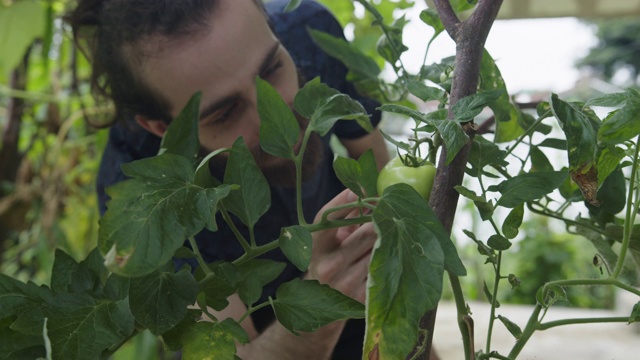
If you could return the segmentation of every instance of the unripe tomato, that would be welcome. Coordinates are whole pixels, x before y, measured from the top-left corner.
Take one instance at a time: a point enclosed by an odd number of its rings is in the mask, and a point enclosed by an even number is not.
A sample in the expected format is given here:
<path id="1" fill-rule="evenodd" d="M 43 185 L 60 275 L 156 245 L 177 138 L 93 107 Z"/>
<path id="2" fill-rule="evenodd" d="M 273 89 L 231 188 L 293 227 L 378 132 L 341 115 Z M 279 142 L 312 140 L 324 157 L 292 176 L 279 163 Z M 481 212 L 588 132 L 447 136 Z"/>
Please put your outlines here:
<path id="1" fill-rule="evenodd" d="M 383 191 L 389 186 L 399 183 L 405 183 L 411 186 L 427 201 L 429 201 L 431 190 L 436 172 L 436 168 L 431 162 L 427 161 L 419 167 L 413 167 L 405 165 L 400 157 L 396 158 L 388 162 L 379 173 L 377 184 L 378 193 L 382 195 Z"/>

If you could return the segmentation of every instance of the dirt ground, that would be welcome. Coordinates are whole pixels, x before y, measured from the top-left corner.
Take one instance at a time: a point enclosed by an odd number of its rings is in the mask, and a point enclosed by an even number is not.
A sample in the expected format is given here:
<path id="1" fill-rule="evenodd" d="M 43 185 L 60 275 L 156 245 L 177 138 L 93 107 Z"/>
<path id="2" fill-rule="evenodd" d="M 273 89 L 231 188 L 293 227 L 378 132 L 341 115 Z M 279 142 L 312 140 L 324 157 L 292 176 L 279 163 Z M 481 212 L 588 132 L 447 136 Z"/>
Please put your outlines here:
<path id="1" fill-rule="evenodd" d="M 640 360 L 640 323 L 629 324 L 621 323 L 606 323 L 602 324 L 570 325 L 557 327 L 535 333 L 517 359 L 530 360 Z M 453 303 L 441 303 L 438 309 L 434 339 L 434 344 L 442 360 L 463 360 L 464 356 L 459 330 L 456 321 L 455 307 Z M 545 321 L 558 319 L 592 317 L 629 316 L 632 308 L 640 299 L 631 295 L 618 296 L 618 305 L 614 311 L 602 310 L 590 310 L 560 307 L 552 308 L 545 317 Z M 475 345 L 478 349 L 485 348 L 490 307 L 486 303 L 472 302 L 469 305 L 473 314 L 476 336 Z M 494 322 L 494 334 L 492 338 L 492 349 L 497 351 L 506 356 L 516 341 L 499 321 Z M 531 313 L 533 307 L 508 305 L 503 304 L 497 311 L 497 315 L 503 315 L 523 328 Z"/>

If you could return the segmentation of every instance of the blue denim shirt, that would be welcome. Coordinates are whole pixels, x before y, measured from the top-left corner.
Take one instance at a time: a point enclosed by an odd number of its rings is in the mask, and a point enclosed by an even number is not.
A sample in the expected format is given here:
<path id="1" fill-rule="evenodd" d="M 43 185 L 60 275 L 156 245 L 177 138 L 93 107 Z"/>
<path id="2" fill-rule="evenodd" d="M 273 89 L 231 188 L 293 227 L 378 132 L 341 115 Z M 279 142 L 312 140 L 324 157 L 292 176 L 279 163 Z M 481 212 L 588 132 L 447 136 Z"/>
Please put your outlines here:
<path id="1" fill-rule="evenodd" d="M 319 76 L 322 82 L 360 101 L 371 116 L 375 126 L 380 119 L 376 101 L 358 95 L 353 85 L 346 80 L 348 70 L 342 63 L 323 52 L 311 39 L 307 31 L 308 27 L 342 37 L 342 28 L 332 15 L 321 4 L 306 0 L 292 13 L 282 12 L 290 0 L 275 0 L 266 4 L 272 28 L 292 57 L 302 76 L 309 80 Z M 110 129 L 109 140 L 103 156 L 99 172 L 97 187 L 101 214 L 106 211 L 108 198 L 104 189 L 126 179 L 120 168 L 121 164 L 156 155 L 160 144 L 160 139 L 137 126 L 133 120 L 128 125 L 116 124 Z M 331 133 L 342 139 L 354 139 L 367 134 L 355 121 L 339 121 L 323 139 L 324 149 L 323 158 L 315 176 L 303 184 L 303 200 L 305 217 L 310 223 L 321 208 L 344 188 L 335 175 L 332 166 L 333 154 L 329 146 Z M 258 245 L 278 239 L 282 227 L 297 224 L 294 189 L 272 186 L 272 207 L 256 224 L 255 231 Z M 216 219 L 220 229 L 214 233 L 205 230 L 195 237 L 204 259 L 208 262 L 234 260 L 244 253 L 242 248 L 222 219 Z M 354 359 L 361 358 L 364 324 L 362 320 L 348 322 L 334 353 L 334 359 Z M 288 261 L 281 251 L 275 250 L 265 255 L 264 258 L 287 263 L 287 267 L 278 279 L 265 287 L 260 303 L 273 295 L 280 284 L 302 275 L 300 271 Z M 271 308 L 264 308 L 251 315 L 258 331 L 262 331 L 275 319 Z M 248 230 L 238 223 L 241 232 L 248 236 Z M 177 266 L 181 265 L 181 261 L 176 261 Z"/>

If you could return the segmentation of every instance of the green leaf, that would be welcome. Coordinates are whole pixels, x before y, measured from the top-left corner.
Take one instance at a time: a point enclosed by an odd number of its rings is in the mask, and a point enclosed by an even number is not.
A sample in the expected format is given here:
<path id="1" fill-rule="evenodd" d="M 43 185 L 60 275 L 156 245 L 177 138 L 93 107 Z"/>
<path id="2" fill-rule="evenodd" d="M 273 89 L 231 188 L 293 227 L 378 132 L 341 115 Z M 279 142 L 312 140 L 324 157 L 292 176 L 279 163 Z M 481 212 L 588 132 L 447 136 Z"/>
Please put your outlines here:
<path id="1" fill-rule="evenodd" d="M 245 304 L 252 305 L 259 300 L 264 286 L 277 278 L 285 268 L 287 264 L 280 262 L 276 262 L 271 260 L 261 259 L 253 259 L 240 265 L 238 269 L 240 273 L 239 287 L 238 294 Z"/>
<path id="2" fill-rule="evenodd" d="M 61 249 L 57 248 L 55 251 L 55 255 L 51 278 L 51 288 L 55 293 L 64 292 L 69 292 L 68 288 L 72 281 L 72 277 L 78 268 L 78 264 L 74 259 Z"/>
<path id="3" fill-rule="evenodd" d="M 541 142 L 541 143 L 537 145 L 540 147 L 547 147 L 556 149 L 561 150 L 566 150 L 567 148 L 567 141 L 562 139 L 547 138 Z"/>
<path id="4" fill-rule="evenodd" d="M 476 169 L 474 172 L 478 172 L 488 165 L 494 165 L 498 167 L 505 167 L 509 164 L 504 160 L 506 156 L 506 152 L 493 143 L 481 136 L 475 136 L 469 156 L 468 162 Z"/>
<path id="5" fill-rule="evenodd" d="M 477 4 L 478 0 L 451 0 L 450 2 L 452 7 L 456 13 L 459 13 L 471 9 Z"/>
<path id="6" fill-rule="evenodd" d="M 28 47 L 38 38 L 43 36 L 45 32 L 46 20 L 46 10 L 41 2 L 23 1 L 16 1 L 0 5 L 0 55 L 0 79 L 16 68 L 20 63 L 24 56 Z"/>
<path id="7" fill-rule="evenodd" d="M 187 271 L 182 271 L 175 273 L 157 271 L 148 275 L 131 279 L 131 283 L 129 303 L 132 313 L 138 322 L 147 328 L 155 335 L 161 335 L 175 326 L 187 315 L 187 307 L 195 303 L 198 285 L 191 273 Z"/>
<path id="8" fill-rule="evenodd" d="M 0 274 L 0 319 L 8 318 L 22 313 L 28 309 L 36 307 L 43 303 L 44 301 L 49 299 L 52 295 L 50 290 L 44 286 L 40 287 L 32 282 L 24 283 L 19 281 L 4 274 Z"/>
<path id="9" fill-rule="evenodd" d="M 378 173 L 374 155 L 370 148 L 357 160 L 341 157 L 336 157 L 333 164 L 336 175 L 341 182 L 361 198 L 375 196 L 377 192 L 376 186 Z"/>
<path id="10" fill-rule="evenodd" d="M 294 101 L 294 107 L 297 112 L 304 117 L 310 120 L 309 128 L 324 136 L 333 126 L 339 120 L 355 120 L 366 130 L 370 131 L 373 129 L 366 111 L 359 102 L 354 100 L 347 95 L 339 93 L 338 91 L 329 87 L 325 84 L 321 83 L 319 78 L 315 78 L 307 83 L 296 95 Z"/>
<path id="11" fill-rule="evenodd" d="M 127 300 L 115 302 L 111 301 L 98 301 L 87 295 L 58 294 L 51 303 L 24 313 L 11 327 L 16 330 L 28 335 L 42 334 L 44 319 L 47 318 L 47 328 L 52 347 L 54 359 L 98 359 L 105 350 L 120 344 L 131 335 L 134 329 L 134 319 L 129 309 Z"/>
<path id="12" fill-rule="evenodd" d="M 284 12 L 288 13 L 293 11 L 299 7 L 299 6 L 302 2 L 302 0 L 290 0 L 287 6 L 285 7 Z"/>
<path id="13" fill-rule="evenodd" d="M 385 131 L 380 130 L 380 132 L 384 138 L 399 149 L 405 150 L 407 152 L 411 151 L 410 150 L 410 145 L 407 143 L 400 141 L 398 141 L 389 135 L 384 132 Z"/>
<path id="14" fill-rule="evenodd" d="M 636 137 L 640 134 L 640 120 L 639 116 L 640 108 L 640 98 L 633 98 L 628 100 L 622 108 L 614 112 L 611 116 L 607 117 L 605 121 L 597 133 L 598 143 L 606 145 L 614 145 L 619 144 Z"/>
<path id="15" fill-rule="evenodd" d="M 608 94 L 605 94 L 591 99 L 585 103 L 585 106 L 590 106 L 613 107 L 617 107 L 623 105 L 628 99 L 629 101 L 631 95 L 633 94 L 628 91 L 624 92 Z"/>
<path id="16" fill-rule="evenodd" d="M 628 323 L 639 322 L 640 322 L 640 302 L 639 302 L 635 304 L 630 315 Z"/>
<path id="17" fill-rule="evenodd" d="M 182 360 L 200 360 L 205 359 L 236 360 L 236 342 L 235 333 L 229 331 L 228 326 L 224 323 L 214 323 L 202 321 L 191 326 L 183 338 Z"/>
<path id="18" fill-rule="evenodd" d="M 264 151 L 272 155 L 288 159 L 294 159 L 296 155 L 294 149 L 300 136 L 300 127 L 289 105 L 287 105 L 277 90 L 266 81 L 260 78 L 256 79 L 258 99 L 258 111 L 260 115 L 260 145 Z"/>
<path id="19" fill-rule="evenodd" d="M 183 345 L 183 339 L 193 326 L 201 319 L 202 315 L 202 311 L 199 309 L 188 309 L 187 314 L 180 322 L 170 330 L 166 332 L 161 335 L 162 342 L 166 348 L 172 351 L 178 351 L 182 349 Z"/>
<path id="20" fill-rule="evenodd" d="M 495 142 L 500 143 L 514 140 L 524 133 L 519 121 L 521 114 L 520 110 L 511 102 L 504 80 L 499 69 L 491 55 L 485 49 L 481 61 L 480 75 L 481 81 L 478 88 L 482 91 L 487 91 L 491 90 L 498 91 L 503 91 L 497 99 L 488 105 L 494 113 L 496 128 Z"/>
<path id="21" fill-rule="evenodd" d="M 196 271 L 196 278 L 199 282 L 200 290 L 206 295 L 206 304 L 215 310 L 220 311 L 228 306 L 227 298 L 238 290 L 238 283 L 240 279 L 240 272 L 236 266 L 229 262 L 218 262 L 207 265 L 214 274 L 204 277 L 204 271 L 199 267 Z"/>
<path id="22" fill-rule="evenodd" d="M 532 167 L 531 168 L 531 172 L 538 171 L 543 171 L 541 172 L 550 171 L 555 171 L 551 163 L 545 154 L 537 146 L 533 145 L 529 147 L 530 153 Z"/>
<path id="23" fill-rule="evenodd" d="M 568 154 L 570 171 L 581 174 L 586 173 L 589 169 L 595 165 L 597 151 L 596 134 L 600 126 L 599 119 L 592 114 L 579 107 L 578 104 L 570 103 L 560 100 L 556 94 L 551 95 L 551 105 L 554 116 L 558 119 L 566 136 L 568 144 Z"/>
<path id="24" fill-rule="evenodd" d="M 495 89 L 497 90 L 492 90 L 481 92 L 467 96 L 459 100 L 452 108 L 454 116 L 454 120 L 461 121 L 470 121 L 480 114 L 484 108 L 495 101 L 504 93 L 504 89 Z"/>
<path id="25" fill-rule="evenodd" d="M 198 154 L 200 147 L 198 131 L 198 125 L 199 121 L 201 93 L 197 91 L 191 98 L 176 118 L 169 125 L 162 139 L 159 152 L 160 154 L 165 152 L 178 155 L 193 161 Z"/>
<path id="26" fill-rule="evenodd" d="M 598 187 L 600 188 L 606 179 L 617 169 L 619 165 L 621 160 L 625 157 L 625 153 L 622 149 L 615 147 L 608 147 L 603 149 L 602 150 L 597 161 Z"/>
<path id="27" fill-rule="evenodd" d="M 402 36 L 404 27 L 408 22 L 403 14 L 402 16 L 394 20 L 390 26 L 385 26 L 386 31 L 380 36 L 376 45 L 377 52 L 388 62 L 395 67 L 402 53 L 409 49 L 403 44 Z"/>
<path id="28" fill-rule="evenodd" d="M 554 172 L 545 172 L 525 173 L 518 175 L 499 184 L 489 187 L 487 191 L 498 191 L 503 195 L 495 205 L 509 208 L 513 208 L 523 203 L 538 199 L 548 194 L 559 187 L 564 181 L 568 174 L 564 171 L 556 171 Z"/>
<path id="29" fill-rule="evenodd" d="M 10 360 L 17 359 L 36 359 L 45 357 L 45 349 L 42 334 L 38 335 L 26 335 L 11 329 L 11 325 L 15 320 L 12 316 L 11 318 L 0 319 L 0 342 L 0 359 L 6 359 Z"/>
<path id="30" fill-rule="evenodd" d="M 498 319 L 503 323 L 509 332 L 513 335 L 515 339 L 519 339 L 522 335 L 522 331 L 520 327 L 516 324 L 507 318 L 501 315 L 498 315 Z"/>
<path id="31" fill-rule="evenodd" d="M 307 270 L 311 259 L 312 251 L 312 237 L 310 232 L 305 228 L 297 225 L 284 228 L 282 230 L 279 240 L 280 247 L 287 258 L 300 270 L 304 272 Z"/>
<path id="32" fill-rule="evenodd" d="M 210 188 L 220 186 L 222 183 L 211 174 L 209 163 L 214 157 L 229 150 L 227 148 L 223 148 L 214 151 L 210 153 L 202 159 L 196 168 L 194 179 L 194 185 L 205 188 Z M 212 229 L 214 232 L 217 227 L 214 221 L 213 226 L 207 225 L 207 228 Z M 231 189 L 237 190 L 237 188 L 233 188 Z"/>
<path id="33" fill-rule="evenodd" d="M 295 279 L 281 285 L 276 292 L 276 299 L 272 301 L 272 305 L 279 322 L 292 333 L 297 335 L 297 331 L 311 332 L 334 321 L 364 317 L 364 305 L 355 300 L 326 285 L 313 280 L 305 280 Z"/>
<path id="34" fill-rule="evenodd" d="M 435 307 L 441 296 L 445 257 L 437 237 L 441 235 L 439 229 L 434 233 L 428 223 L 434 224 L 433 214 L 427 204 L 413 188 L 405 184 L 397 184 L 388 187 L 373 213 L 374 224 L 379 235 L 371 258 L 368 285 L 367 326 L 365 341 L 365 357 L 374 351 L 382 358 L 404 358 L 411 350 L 415 342 L 419 321 L 424 312 Z"/>
<path id="35" fill-rule="evenodd" d="M 377 80 L 378 76 L 381 72 L 380 68 L 374 60 L 361 52 L 358 48 L 352 45 L 345 40 L 320 31 L 307 29 L 312 39 L 325 53 L 339 60 L 347 66 L 350 71 L 358 75 L 367 79 Z"/>
<path id="36" fill-rule="evenodd" d="M 185 239 L 200 232 L 217 211 L 217 202 L 229 194 L 230 187 L 202 188 L 193 184 L 194 168 L 190 161 L 183 157 L 174 154 L 166 153 L 158 156 L 136 161 L 122 166 L 125 175 L 133 178 L 107 188 L 107 194 L 111 197 L 107 211 L 100 221 L 99 238 L 99 250 L 105 257 L 105 263 L 110 270 L 121 275 L 140 276 L 150 273 L 168 262 Z"/>
<path id="37" fill-rule="evenodd" d="M 524 213 L 524 204 L 521 204 L 514 207 L 513 209 L 506 218 L 502 226 L 502 231 L 504 235 L 507 239 L 513 239 L 518 235 L 519 229 L 522 224 Z"/>
<path id="38" fill-rule="evenodd" d="M 447 151 L 446 161 L 445 164 L 450 164 L 450 163 L 469 140 L 469 138 L 464 131 L 459 123 L 455 121 L 445 120 L 440 121 L 436 121 L 435 125 L 443 140 Z"/>
<path id="39" fill-rule="evenodd" d="M 418 111 L 407 106 L 394 104 L 385 104 L 381 106 L 378 109 L 384 112 L 388 112 L 403 115 L 421 122 L 426 122 L 424 114 Z"/>
<path id="40" fill-rule="evenodd" d="M 490 237 L 487 242 L 487 245 L 493 249 L 497 251 L 501 251 L 508 250 L 511 246 L 512 245 L 510 241 L 504 237 L 500 235 L 495 234 Z"/>
<path id="41" fill-rule="evenodd" d="M 424 101 L 436 100 L 442 102 L 446 101 L 447 95 L 445 91 L 439 88 L 426 86 L 424 83 L 414 80 L 409 80 L 407 84 L 407 88 L 410 93 L 415 96 Z"/>
<path id="42" fill-rule="evenodd" d="M 442 32 L 444 31 L 444 26 L 442 23 L 436 10 L 432 8 L 428 8 L 420 12 L 419 18 L 426 24 L 432 27 L 436 31 L 432 38 L 434 38 Z"/>
<path id="43" fill-rule="evenodd" d="M 235 184 L 241 185 L 239 191 L 233 191 L 222 201 L 228 211 L 234 214 L 248 227 L 253 227 L 259 219 L 269 208 L 271 204 L 271 197 L 270 188 L 267 181 L 262 172 L 256 163 L 254 158 L 241 137 L 234 142 L 230 153 L 224 175 L 224 184 L 230 185 Z"/>
<path id="44" fill-rule="evenodd" d="M 103 288 L 108 272 L 104 264 L 104 260 L 97 249 L 92 250 L 84 260 L 79 263 L 77 269 L 71 275 L 71 281 L 68 287 L 68 292 L 73 293 L 81 293 L 86 292 L 95 296 L 101 296 Z"/>

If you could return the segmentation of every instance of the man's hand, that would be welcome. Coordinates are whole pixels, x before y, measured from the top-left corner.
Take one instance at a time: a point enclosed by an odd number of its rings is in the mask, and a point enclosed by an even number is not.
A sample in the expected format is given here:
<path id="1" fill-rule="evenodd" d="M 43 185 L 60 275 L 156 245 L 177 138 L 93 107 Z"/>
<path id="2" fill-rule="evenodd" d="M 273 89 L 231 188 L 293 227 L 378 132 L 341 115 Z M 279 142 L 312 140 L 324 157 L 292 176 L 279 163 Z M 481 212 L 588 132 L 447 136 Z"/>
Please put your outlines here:
<path id="1" fill-rule="evenodd" d="M 377 237 L 372 223 L 362 224 L 320 231 L 313 233 L 313 252 L 306 279 L 314 279 L 326 284 L 339 291 L 361 302 L 365 302 L 366 292 L 366 283 L 370 256 Z M 357 196 L 349 190 L 345 190 L 324 206 L 317 215 L 315 221 L 319 222 L 324 210 L 357 201 Z M 347 219 L 359 216 L 363 210 L 353 208 L 333 212 L 327 217 L 331 220 Z"/>

